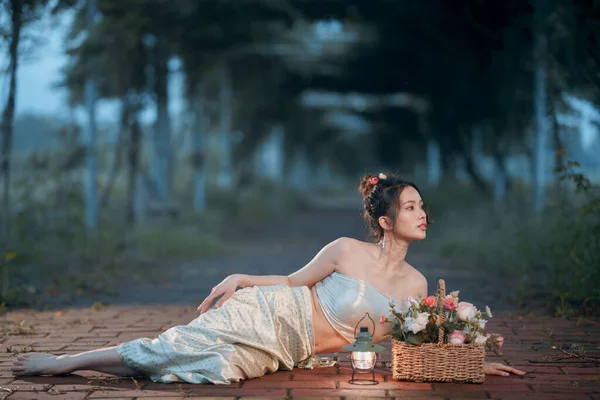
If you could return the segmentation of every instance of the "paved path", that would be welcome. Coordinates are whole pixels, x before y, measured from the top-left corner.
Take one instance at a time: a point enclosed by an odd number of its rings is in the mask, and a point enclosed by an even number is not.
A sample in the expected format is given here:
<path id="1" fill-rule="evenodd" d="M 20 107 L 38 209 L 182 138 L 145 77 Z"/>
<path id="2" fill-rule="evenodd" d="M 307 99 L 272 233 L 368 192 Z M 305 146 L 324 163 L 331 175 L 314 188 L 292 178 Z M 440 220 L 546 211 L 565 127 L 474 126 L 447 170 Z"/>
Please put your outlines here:
<path id="1" fill-rule="evenodd" d="M 448 290 L 460 289 L 462 299 L 471 301 L 479 306 L 490 304 L 497 313 L 488 326 L 507 338 L 503 357 L 489 355 L 491 359 L 505 360 L 530 372 L 526 377 L 488 378 L 483 385 L 394 382 L 385 366 L 379 365 L 377 386 L 362 388 L 348 384 L 350 370 L 348 362 L 342 357 L 339 368 L 281 372 L 230 386 L 158 384 L 145 380 L 122 380 L 86 372 L 64 377 L 12 378 L 8 370 L 14 353 L 35 350 L 58 354 L 73 353 L 116 344 L 142 336 L 153 337 L 170 326 L 187 323 L 196 316 L 195 307 L 213 285 L 232 272 L 260 274 L 288 274 L 307 263 L 323 245 L 340 236 L 363 238 L 364 233 L 357 209 L 351 207 L 288 217 L 283 220 L 246 223 L 235 221 L 224 239 L 231 247 L 231 251 L 224 255 L 187 263 L 160 266 L 164 278 L 158 283 L 123 281 L 114 288 L 118 296 L 105 297 L 101 294 L 80 296 L 72 308 L 65 308 L 55 301 L 53 311 L 14 310 L 0 317 L 0 397 L 11 399 L 99 399 L 103 398 L 138 399 L 175 399 L 199 397 L 212 397 L 232 399 L 245 397 L 280 398 L 351 398 L 448 399 L 471 398 L 518 399 L 524 398 L 600 400 L 600 327 L 596 321 L 576 321 L 530 316 L 511 309 L 506 297 L 511 283 L 506 277 L 491 276 L 485 271 L 473 272 L 428 253 L 427 242 L 417 245 L 408 260 L 428 277 L 432 293 L 437 278 L 446 278 Z M 105 309 L 89 308 L 97 300 L 111 303 Z M 390 360 L 389 350 L 379 358 L 384 362 Z"/>
<path id="2" fill-rule="evenodd" d="M 162 305 L 137 307 L 111 306 L 104 310 L 36 311 L 11 312 L 0 319 L 4 335 L 0 348 L 0 398 L 17 399 L 174 399 L 202 397 L 233 399 L 251 397 L 282 399 L 353 398 L 441 399 L 537 399 L 600 400 L 600 324 L 592 321 L 580 322 L 538 317 L 509 317 L 493 318 L 489 325 L 492 331 L 502 333 L 506 339 L 503 357 L 489 355 L 488 360 L 506 361 L 529 372 L 525 377 L 487 377 L 485 384 L 413 383 L 393 381 L 387 368 L 378 367 L 377 379 L 381 382 L 377 386 L 360 387 L 349 385 L 350 365 L 341 355 L 340 366 L 310 370 L 281 371 L 263 377 L 228 386 L 178 384 L 158 384 L 147 380 L 117 379 L 88 372 L 62 377 L 36 377 L 12 378 L 8 369 L 15 352 L 36 350 L 62 354 L 74 353 L 102 346 L 113 345 L 142 336 L 154 336 L 172 325 L 185 324 L 197 315 L 192 307 Z M 380 360 L 389 362 L 390 355 L 388 351 L 381 355 Z M 567 355 L 560 350 L 565 346 L 568 353 L 580 353 L 581 357 Z"/>

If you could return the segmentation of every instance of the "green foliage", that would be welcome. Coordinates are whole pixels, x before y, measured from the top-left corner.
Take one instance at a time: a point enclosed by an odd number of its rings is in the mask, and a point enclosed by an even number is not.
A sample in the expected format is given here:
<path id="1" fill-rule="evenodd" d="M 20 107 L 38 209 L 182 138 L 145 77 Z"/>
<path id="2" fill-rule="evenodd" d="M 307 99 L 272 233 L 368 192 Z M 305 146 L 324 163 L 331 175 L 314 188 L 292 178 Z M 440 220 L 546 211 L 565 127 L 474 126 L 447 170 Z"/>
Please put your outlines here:
<path id="1" fill-rule="evenodd" d="M 5 301 L 7 306 L 36 304 L 41 294 L 87 291 L 109 290 L 120 279 L 151 280 L 159 279 L 153 266 L 160 263 L 201 257 L 222 250 L 217 238 L 218 231 L 210 232 L 215 226 L 215 220 L 201 216 L 174 221 L 158 222 L 137 227 L 126 226 L 123 214 L 124 206 L 122 198 L 117 198 L 104 212 L 97 231 L 92 233 L 86 229 L 83 219 L 84 212 L 83 190 L 78 169 L 65 171 L 65 165 L 60 155 L 69 148 L 63 148 L 57 153 L 37 153 L 21 165 L 20 171 L 24 171 L 16 177 L 12 190 L 15 214 L 12 223 L 11 235 L 8 242 L 3 244 L 3 249 L 10 253 L 0 260 L 0 271 L 2 275 L 2 290 L 0 301 Z"/>
<path id="2" fill-rule="evenodd" d="M 414 334 L 410 332 L 406 334 L 406 338 L 405 341 L 410 344 L 417 345 L 423 344 L 425 341 L 425 339 L 422 334 Z"/>
<path id="3" fill-rule="evenodd" d="M 61 293 L 67 299 L 84 292 L 102 292 L 110 294 L 118 290 L 119 281 L 157 282 L 163 280 L 168 272 L 163 268 L 156 268 L 170 262 L 196 259 L 221 252 L 223 249 L 216 235 L 204 231 L 211 229 L 205 225 L 200 230 L 187 221 L 177 221 L 143 226 L 133 229 L 123 224 L 105 220 L 93 235 L 82 228 L 74 228 L 67 229 L 56 226 L 49 226 L 38 231 L 39 236 L 21 237 L 19 243 L 13 241 L 13 247 L 19 251 L 18 257 L 9 264 L 0 265 L 7 272 L 2 282 L 6 282 L 7 289 L 0 299 L 6 302 L 7 307 L 19 305 L 35 305 L 43 294 Z"/>
<path id="4" fill-rule="evenodd" d="M 548 191 L 549 204 L 538 217 L 533 217 L 528 192 L 515 188 L 501 207 L 482 201 L 475 196 L 469 196 L 470 189 L 457 187 L 451 192 L 441 191 L 432 195 L 431 203 L 443 205 L 443 210 L 451 209 L 451 213 L 439 215 L 438 224 L 433 226 L 426 246 L 473 268 L 492 270 L 498 274 L 515 282 L 512 293 L 515 304 L 526 307 L 549 307 L 548 311 L 562 316 L 597 313 L 600 302 L 600 289 L 597 284 L 600 280 L 600 214 L 598 206 L 599 196 L 598 189 L 578 169 L 578 163 L 569 162 L 563 170 L 557 171 L 560 185 Z"/>
<path id="5" fill-rule="evenodd" d="M 218 237 L 214 234 L 198 232 L 192 227 L 176 226 L 180 224 L 169 224 L 166 231 L 164 226 L 141 229 L 135 232 L 133 241 L 139 249 L 143 249 L 144 256 L 156 260 L 169 260 L 173 261 L 213 254 L 221 250 Z"/>
<path id="6" fill-rule="evenodd" d="M 101 302 L 94 302 L 94 303 L 91 308 L 94 311 L 102 311 L 106 308 L 106 304 L 105 304 Z"/>
<path id="7" fill-rule="evenodd" d="M 285 188 L 278 184 L 265 180 L 259 180 L 244 188 L 239 188 L 235 193 L 220 190 L 215 187 L 209 187 L 208 200 L 208 207 L 221 215 L 226 215 L 244 220 L 248 220 L 266 218 L 280 218 L 289 215 L 289 213 L 305 209 L 311 206 L 307 194 L 300 193 L 290 189 Z"/>
<path id="8" fill-rule="evenodd" d="M 175 192 L 181 213 L 173 219 L 155 219 L 133 227 L 124 223 L 125 193 L 122 187 L 116 186 L 112 193 L 111 201 L 104 210 L 96 232 L 88 232 L 83 221 L 84 207 L 83 191 L 79 166 L 66 163 L 72 148 L 65 145 L 56 151 L 38 152 L 21 161 L 12 189 L 15 214 L 9 243 L 3 243 L 3 251 L 11 254 L 0 260 L 0 273 L 6 274 L 1 283 L 6 287 L 0 298 L 9 307 L 18 305 L 35 306 L 44 295 L 62 295 L 68 300 L 81 293 L 98 292 L 109 294 L 115 293 L 115 284 L 122 281 L 160 282 L 165 280 L 165 263 L 191 260 L 219 253 L 226 250 L 220 239 L 224 229 L 234 229 L 238 222 L 249 219 L 283 217 L 308 205 L 303 196 L 267 181 L 259 181 L 235 192 L 219 192 L 211 183 L 208 187 L 208 207 L 205 213 L 200 214 L 193 211 L 191 201 L 191 184 L 182 185 L 186 190 Z M 224 225 L 224 221 L 236 221 Z"/>
<path id="9" fill-rule="evenodd" d="M 8 292 L 9 283 L 8 279 L 9 275 L 9 270 L 8 272 L 10 262 L 16 257 L 16 253 L 6 253 L 2 255 L 0 253 L 0 272 L 2 280 L 0 290 L 0 299 L 3 300 L 7 298 Z M 5 305 L 3 302 L 3 308 Z"/>

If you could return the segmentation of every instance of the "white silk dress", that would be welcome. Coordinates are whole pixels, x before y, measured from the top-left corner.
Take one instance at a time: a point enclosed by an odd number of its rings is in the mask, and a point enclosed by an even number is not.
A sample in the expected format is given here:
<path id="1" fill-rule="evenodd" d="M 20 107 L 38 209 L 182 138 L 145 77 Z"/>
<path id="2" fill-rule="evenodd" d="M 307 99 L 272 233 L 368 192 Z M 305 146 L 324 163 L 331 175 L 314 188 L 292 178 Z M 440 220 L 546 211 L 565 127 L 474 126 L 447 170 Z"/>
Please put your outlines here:
<path id="1" fill-rule="evenodd" d="M 309 287 L 270 286 L 246 288 L 239 290 L 219 308 L 207 311 L 186 325 L 172 327 L 154 339 L 142 338 L 117 345 L 117 353 L 124 364 L 156 382 L 179 382 L 224 384 L 257 377 L 280 370 L 290 370 L 295 366 L 314 357 L 314 335 L 312 321 L 312 302 Z M 381 314 L 388 314 L 390 299 L 366 282 L 335 272 L 316 285 L 320 305 L 328 322 L 349 342 L 353 342 L 355 325 L 368 312 L 376 321 Z M 373 340 L 379 341 L 390 333 L 390 327 L 377 324 Z"/>

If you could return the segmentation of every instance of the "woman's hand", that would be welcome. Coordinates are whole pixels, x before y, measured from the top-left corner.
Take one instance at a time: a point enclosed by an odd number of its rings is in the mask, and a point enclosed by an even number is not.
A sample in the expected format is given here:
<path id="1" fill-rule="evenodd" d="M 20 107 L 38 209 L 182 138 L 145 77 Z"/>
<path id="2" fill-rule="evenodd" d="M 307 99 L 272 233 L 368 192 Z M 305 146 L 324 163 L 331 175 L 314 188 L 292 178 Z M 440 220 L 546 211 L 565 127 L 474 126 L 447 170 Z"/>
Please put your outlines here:
<path id="1" fill-rule="evenodd" d="M 512 373 L 518 375 L 525 375 L 525 372 L 503 364 L 499 363 L 485 363 L 484 367 L 484 371 L 486 375 L 508 376 Z"/>
<path id="2" fill-rule="evenodd" d="M 198 308 L 201 314 L 207 311 L 210 307 L 215 298 L 221 297 L 214 306 L 218 308 L 235 293 L 236 289 L 240 285 L 241 275 L 231 275 L 226 278 L 220 283 L 217 286 L 213 287 L 210 293 L 200 305 Z"/>

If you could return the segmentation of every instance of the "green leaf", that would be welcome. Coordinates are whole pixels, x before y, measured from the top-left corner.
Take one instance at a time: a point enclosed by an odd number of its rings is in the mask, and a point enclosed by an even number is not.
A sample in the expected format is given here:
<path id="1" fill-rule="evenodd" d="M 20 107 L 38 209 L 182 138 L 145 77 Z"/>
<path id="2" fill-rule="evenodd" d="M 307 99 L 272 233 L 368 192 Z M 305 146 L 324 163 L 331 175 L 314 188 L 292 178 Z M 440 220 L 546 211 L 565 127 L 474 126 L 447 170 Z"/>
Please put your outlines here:
<path id="1" fill-rule="evenodd" d="M 451 332 L 455 330 L 456 330 L 456 324 L 453 322 L 445 322 L 442 326 L 447 332 Z"/>
<path id="2" fill-rule="evenodd" d="M 408 333 L 407 334 L 406 342 L 410 344 L 418 345 L 423 344 L 424 341 L 423 338 L 422 334 L 418 334 Z"/>

